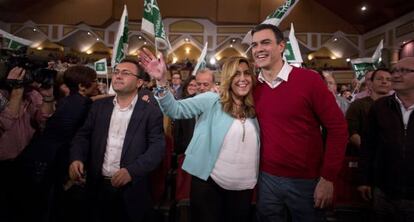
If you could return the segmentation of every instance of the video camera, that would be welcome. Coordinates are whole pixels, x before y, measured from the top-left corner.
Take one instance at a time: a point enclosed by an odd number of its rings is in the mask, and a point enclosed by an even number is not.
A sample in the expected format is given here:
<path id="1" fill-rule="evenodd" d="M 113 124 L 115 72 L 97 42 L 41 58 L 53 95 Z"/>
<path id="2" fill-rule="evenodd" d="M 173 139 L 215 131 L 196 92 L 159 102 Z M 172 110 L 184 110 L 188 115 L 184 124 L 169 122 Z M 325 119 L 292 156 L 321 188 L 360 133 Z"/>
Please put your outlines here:
<path id="1" fill-rule="evenodd" d="M 33 59 L 29 59 L 27 55 L 26 56 L 27 47 L 22 47 L 17 50 L 13 51 L 7 50 L 1 50 L 4 58 L 4 62 L 6 73 L 4 73 L 3 77 L 5 80 L 6 85 L 12 88 L 24 87 L 29 85 L 35 82 L 41 84 L 41 88 L 48 89 L 53 86 L 57 73 L 55 70 L 47 69 L 47 61 L 37 61 Z M 15 67 L 20 67 L 25 69 L 25 75 L 23 80 L 14 80 L 6 79 L 9 71 Z"/>

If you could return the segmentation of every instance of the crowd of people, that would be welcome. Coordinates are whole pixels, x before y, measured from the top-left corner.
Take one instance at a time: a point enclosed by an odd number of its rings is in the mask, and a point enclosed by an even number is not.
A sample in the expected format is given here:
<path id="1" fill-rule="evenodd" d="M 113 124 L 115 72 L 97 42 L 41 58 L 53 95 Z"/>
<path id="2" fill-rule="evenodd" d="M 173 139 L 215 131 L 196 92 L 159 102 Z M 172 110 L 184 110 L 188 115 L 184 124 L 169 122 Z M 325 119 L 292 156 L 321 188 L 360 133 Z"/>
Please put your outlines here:
<path id="1" fill-rule="evenodd" d="M 1 86 L 0 97 L 0 171 L 4 178 L 0 186 L 0 221 L 12 222 L 17 221 L 155 221 L 151 175 L 165 158 L 171 158 L 166 150 L 171 146 L 175 155 L 170 166 L 175 170 L 177 197 L 188 200 L 190 221 L 295 221 L 326 221 L 326 211 L 335 207 L 336 189 L 343 167 L 344 158 L 350 154 L 358 156 L 358 173 L 353 191 L 359 193 L 371 211 L 371 221 L 414 221 L 414 179 L 410 179 L 414 169 L 414 121 L 411 113 L 414 108 L 414 57 L 401 58 L 391 69 L 382 68 L 366 73 L 363 90 L 338 92 L 334 76 L 328 72 L 318 72 L 289 65 L 282 57 L 286 43 L 282 33 L 275 25 L 259 24 L 252 31 L 252 58 L 229 57 L 220 68 L 221 79 L 218 87 L 213 71 L 205 68 L 184 80 L 179 72 L 169 70 L 161 55 L 160 59 L 144 47 L 136 59 L 125 59 L 114 67 L 111 84 L 116 95 L 106 95 L 106 90 L 99 89 L 96 71 L 83 65 L 69 66 L 56 80 L 55 88 L 43 82 L 25 81 L 29 71 L 21 67 L 12 67 Z M 172 120 L 173 141 L 170 145 L 163 126 L 167 117 Z M 157 83 L 151 91 L 148 86 L 149 76 Z"/>

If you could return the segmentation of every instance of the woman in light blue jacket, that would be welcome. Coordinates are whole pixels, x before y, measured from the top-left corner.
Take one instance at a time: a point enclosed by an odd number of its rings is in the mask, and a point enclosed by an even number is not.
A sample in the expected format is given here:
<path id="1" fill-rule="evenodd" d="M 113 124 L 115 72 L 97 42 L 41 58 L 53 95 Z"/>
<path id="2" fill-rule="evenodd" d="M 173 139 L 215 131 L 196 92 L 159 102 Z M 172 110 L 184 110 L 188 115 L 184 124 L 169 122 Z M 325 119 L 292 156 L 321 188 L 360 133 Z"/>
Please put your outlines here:
<path id="1" fill-rule="evenodd" d="M 162 110 L 165 114 L 174 119 L 198 118 L 192 139 L 185 153 L 186 155 L 183 165 L 183 169 L 192 175 L 190 198 L 191 215 L 192 221 L 249 221 L 250 205 L 252 197 L 252 191 L 257 181 L 259 161 L 259 129 L 253 105 L 252 90 L 256 80 L 251 65 L 247 59 L 240 57 L 232 57 L 224 63 L 221 75 L 222 79 L 219 94 L 211 92 L 203 93 L 191 98 L 177 101 L 168 89 L 165 64 L 162 58 L 158 59 L 146 49 L 140 53 L 141 64 L 149 74 L 157 80 L 157 87 L 155 95 Z"/>

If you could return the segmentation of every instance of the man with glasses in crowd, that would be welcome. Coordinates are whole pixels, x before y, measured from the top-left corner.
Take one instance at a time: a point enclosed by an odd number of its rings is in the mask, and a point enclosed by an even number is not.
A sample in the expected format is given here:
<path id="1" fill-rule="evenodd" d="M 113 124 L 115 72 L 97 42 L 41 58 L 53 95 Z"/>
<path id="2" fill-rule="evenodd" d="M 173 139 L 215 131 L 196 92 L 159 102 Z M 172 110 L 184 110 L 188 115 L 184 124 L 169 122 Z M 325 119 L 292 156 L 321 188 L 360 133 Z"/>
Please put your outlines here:
<path id="1" fill-rule="evenodd" d="M 141 68 L 135 60 L 125 60 L 117 65 L 112 77 L 112 85 L 117 96 L 96 101 L 92 106 L 85 123 L 73 140 L 71 150 L 71 162 L 69 173 L 71 178 L 83 183 L 86 175 L 86 186 L 91 202 L 92 221 L 143 221 L 148 214 L 151 207 L 149 181 L 148 175 L 160 162 L 163 156 L 165 147 L 163 128 L 163 116 L 159 109 L 138 97 L 138 90 L 143 83 L 140 74 Z"/>
<path id="2" fill-rule="evenodd" d="M 414 57 L 406 57 L 397 62 L 392 72 L 392 86 L 395 91 L 395 94 L 378 99 L 373 105 L 368 116 L 368 129 L 362 143 L 360 167 L 361 173 L 361 185 L 358 189 L 363 192 L 364 196 L 373 200 L 374 221 L 414 221 L 414 122 L 412 112 L 414 109 Z"/>

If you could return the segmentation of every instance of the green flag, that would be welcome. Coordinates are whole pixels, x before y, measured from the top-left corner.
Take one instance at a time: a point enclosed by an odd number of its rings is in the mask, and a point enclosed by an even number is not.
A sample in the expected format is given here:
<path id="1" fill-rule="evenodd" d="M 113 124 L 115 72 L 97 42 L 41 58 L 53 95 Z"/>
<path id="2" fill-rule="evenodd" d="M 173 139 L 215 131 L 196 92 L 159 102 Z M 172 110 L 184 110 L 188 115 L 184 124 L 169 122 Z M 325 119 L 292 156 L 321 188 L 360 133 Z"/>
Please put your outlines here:
<path id="1" fill-rule="evenodd" d="M 111 67 L 115 67 L 120 61 L 126 57 L 126 55 L 128 48 L 128 17 L 127 8 L 125 4 L 123 12 L 118 29 L 118 30 L 113 48 L 112 58 L 111 61 Z"/>
<path id="2" fill-rule="evenodd" d="M 289 40 L 287 41 L 284 53 L 284 56 L 286 60 L 289 64 L 296 64 L 301 65 L 303 62 L 302 56 L 301 55 L 299 45 L 297 39 L 296 39 L 294 30 L 293 23 L 291 25 L 291 29 L 289 35 Z"/>
<path id="3" fill-rule="evenodd" d="M 1 42 L 0 43 L 1 48 L 7 49 L 16 50 L 23 46 L 29 46 L 33 44 L 33 42 L 19 37 L 13 35 L 5 31 L 0 29 L 0 36 L 3 38 L 0 38 Z"/>
<path id="4" fill-rule="evenodd" d="M 351 65 L 354 72 L 355 72 L 356 78 L 358 80 L 361 82 L 365 79 L 365 75 L 368 71 L 372 71 L 380 67 L 381 63 L 381 51 L 383 48 L 383 40 L 381 40 L 374 53 L 372 57 L 361 58 L 353 59 L 351 61 Z"/>
<path id="5" fill-rule="evenodd" d="M 279 25 L 282 20 L 286 17 L 297 3 L 300 0 L 286 0 L 284 4 L 280 6 L 274 11 L 266 17 L 265 21 L 262 22 L 262 24 L 271 24 L 277 26 Z M 251 31 L 249 31 L 244 38 L 242 42 L 243 43 L 249 44 L 252 42 L 252 38 Z"/>
<path id="6" fill-rule="evenodd" d="M 208 45 L 208 42 L 206 42 L 199 58 L 198 59 L 197 63 L 192 73 L 193 76 L 195 76 L 198 71 L 205 68 L 207 64 L 206 58 Z"/>
<path id="7" fill-rule="evenodd" d="M 107 62 L 106 58 L 104 58 L 99 60 L 94 63 L 94 68 L 97 74 L 107 74 Z"/>
<path id="8" fill-rule="evenodd" d="M 172 47 L 171 46 L 169 42 L 168 37 L 166 34 L 162 20 L 161 14 L 156 0 L 144 0 L 144 11 L 142 21 L 141 30 L 145 32 L 149 35 L 154 37 L 155 39 L 155 47 L 161 50 L 168 50 Z"/>

